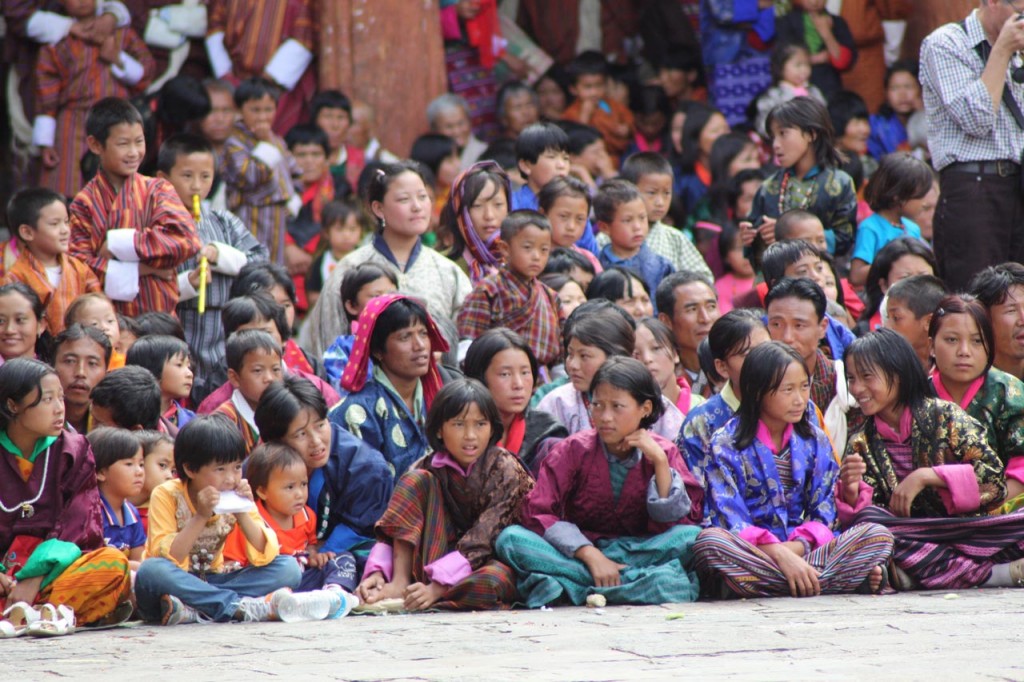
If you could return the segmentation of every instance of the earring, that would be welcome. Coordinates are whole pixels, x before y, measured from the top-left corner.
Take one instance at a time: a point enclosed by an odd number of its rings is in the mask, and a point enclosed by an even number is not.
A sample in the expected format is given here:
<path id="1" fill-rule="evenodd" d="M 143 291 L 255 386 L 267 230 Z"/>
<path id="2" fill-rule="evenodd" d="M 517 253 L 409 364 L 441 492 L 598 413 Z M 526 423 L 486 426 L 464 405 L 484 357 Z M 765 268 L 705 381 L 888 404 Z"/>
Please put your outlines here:
<path id="1" fill-rule="evenodd" d="M 381 229 L 387 228 L 386 227 L 386 222 L 385 218 L 382 217 L 380 221 L 381 225 Z"/>

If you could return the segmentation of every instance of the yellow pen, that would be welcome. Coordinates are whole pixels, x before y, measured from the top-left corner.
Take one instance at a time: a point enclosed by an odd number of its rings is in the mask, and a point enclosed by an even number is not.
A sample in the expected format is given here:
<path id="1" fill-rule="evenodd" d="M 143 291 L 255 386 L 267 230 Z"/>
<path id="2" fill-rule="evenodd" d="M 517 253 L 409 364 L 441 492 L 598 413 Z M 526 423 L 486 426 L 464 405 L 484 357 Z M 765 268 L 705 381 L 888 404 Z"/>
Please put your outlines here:
<path id="1" fill-rule="evenodd" d="M 206 307 L 206 294 L 209 266 L 208 260 L 205 255 L 201 255 L 199 265 L 198 309 L 199 314 L 204 314 Z M 199 195 L 193 195 L 193 212 L 197 225 L 201 218 L 200 198 Z"/>

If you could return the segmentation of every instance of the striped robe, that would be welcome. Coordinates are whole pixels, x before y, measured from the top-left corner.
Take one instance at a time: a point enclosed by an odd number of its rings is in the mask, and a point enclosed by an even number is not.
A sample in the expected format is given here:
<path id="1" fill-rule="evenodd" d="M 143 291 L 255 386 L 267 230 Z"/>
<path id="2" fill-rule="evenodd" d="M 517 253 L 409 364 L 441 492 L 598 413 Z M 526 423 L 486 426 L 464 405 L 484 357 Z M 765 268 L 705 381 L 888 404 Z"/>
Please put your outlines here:
<path id="1" fill-rule="evenodd" d="M 75 198 L 70 207 L 71 219 L 70 253 L 82 260 L 92 268 L 108 292 L 110 288 L 106 273 L 109 259 L 98 255 L 107 238 L 107 231 L 122 228 L 134 229 L 133 245 L 141 263 L 157 268 L 175 268 L 199 251 L 200 242 L 193 219 L 181 202 L 171 184 L 166 180 L 135 174 L 126 179 L 121 191 L 117 194 L 102 170 Z M 165 280 L 155 276 L 147 276 L 138 278 L 138 294 L 131 300 L 113 300 L 116 311 L 126 316 L 134 316 L 147 311 L 160 311 L 173 314 L 179 297 L 176 279 Z"/>
<path id="2" fill-rule="evenodd" d="M 28 249 L 22 248 L 18 258 L 3 280 L 3 284 L 19 281 L 30 287 L 39 297 L 45 307 L 45 316 L 46 328 L 54 337 L 64 329 L 65 312 L 75 298 L 84 293 L 101 292 L 102 288 L 94 272 L 84 263 L 73 256 L 62 254 L 58 256 L 61 269 L 59 282 L 56 287 L 52 286 L 44 266 Z"/>
<path id="3" fill-rule="evenodd" d="M 112 74 L 111 65 L 100 60 L 100 48 L 71 35 L 54 45 L 42 46 L 37 62 L 35 95 L 36 115 L 56 117 L 57 124 L 54 148 L 59 156 L 59 164 L 53 169 L 42 168 L 40 184 L 69 197 L 73 196 L 81 189 L 83 182 L 80 166 L 82 158 L 88 150 L 86 143 L 85 122 L 89 108 L 98 100 L 111 96 L 125 98 L 141 94 L 152 80 L 155 70 L 155 63 L 141 38 L 130 27 L 115 30 L 114 39 L 123 51 L 141 63 L 144 68 L 144 77 L 133 86 L 125 85 Z"/>

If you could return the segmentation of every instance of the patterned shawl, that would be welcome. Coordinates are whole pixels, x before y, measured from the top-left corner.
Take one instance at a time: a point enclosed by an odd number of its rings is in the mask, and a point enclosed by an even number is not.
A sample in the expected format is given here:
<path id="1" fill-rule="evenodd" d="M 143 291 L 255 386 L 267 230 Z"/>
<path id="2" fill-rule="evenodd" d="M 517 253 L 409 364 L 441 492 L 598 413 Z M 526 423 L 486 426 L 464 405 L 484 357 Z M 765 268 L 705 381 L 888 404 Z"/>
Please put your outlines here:
<path id="1" fill-rule="evenodd" d="M 499 236 L 498 231 L 485 243 L 476 232 L 470 217 L 470 206 L 466 204 L 465 190 L 468 178 L 474 173 L 484 170 L 495 172 L 503 178 L 503 189 L 508 200 L 511 195 L 511 186 L 508 177 L 494 161 L 483 161 L 475 164 L 459 175 L 453 183 L 448 201 L 449 209 L 456 220 L 456 226 L 466 246 L 463 256 L 468 266 L 470 279 L 474 285 L 489 274 L 496 271 L 500 262 L 495 245 Z"/>
<path id="2" fill-rule="evenodd" d="M 402 294 L 393 293 L 371 299 L 360 315 L 352 351 L 340 382 L 342 388 L 352 394 L 363 389 L 369 376 L 370 350 L 370 342 L 377 322 L 381 314 L 393 303 L 399 300 L 407 300 L 423 306 L 421 302 L 415 298 Z M 448 352 L 449 345 L 427 312 L 427 326 L 431 349 L 429 370 L 422 380 L 425 408 L 429 409 L 434 397 L 443 384 L 439 369 L 434 359 L 433 352 Z"/>

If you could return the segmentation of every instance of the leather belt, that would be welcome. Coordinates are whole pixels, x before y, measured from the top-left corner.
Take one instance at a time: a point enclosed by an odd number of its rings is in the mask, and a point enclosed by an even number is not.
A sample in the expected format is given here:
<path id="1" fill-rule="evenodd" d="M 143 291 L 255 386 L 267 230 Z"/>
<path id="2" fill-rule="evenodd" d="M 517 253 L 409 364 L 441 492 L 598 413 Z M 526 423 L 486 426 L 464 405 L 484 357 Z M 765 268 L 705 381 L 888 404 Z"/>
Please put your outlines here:
<path id="1" fill-rule="evenodd" d="M 1020 164 L 1014 161 L 1002 160 L 991 161 L 961 162 L 951 164 L 942 170 L 960 173 L 983 175 L 993 175 L 1003 177 L 1012 177 L 1021 174 L 1021 168 Z"/>

